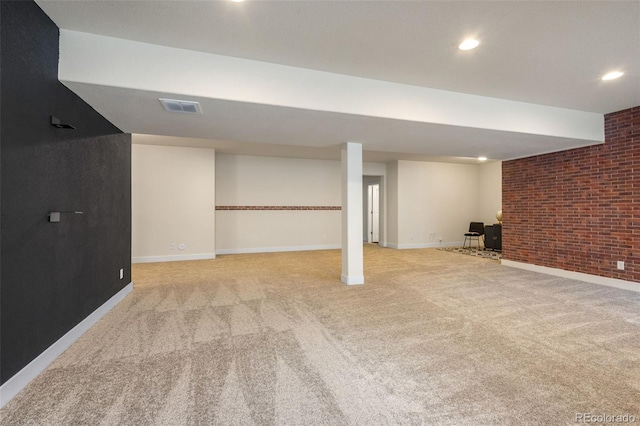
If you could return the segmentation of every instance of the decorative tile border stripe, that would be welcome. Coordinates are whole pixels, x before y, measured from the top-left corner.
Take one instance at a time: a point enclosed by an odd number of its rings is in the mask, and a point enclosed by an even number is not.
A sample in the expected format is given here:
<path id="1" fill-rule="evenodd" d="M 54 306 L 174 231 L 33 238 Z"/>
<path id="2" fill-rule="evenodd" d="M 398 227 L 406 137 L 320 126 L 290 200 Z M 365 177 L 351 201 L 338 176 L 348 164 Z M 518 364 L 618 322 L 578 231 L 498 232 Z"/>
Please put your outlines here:
<path id="1" fill-rule="evenodd" d="M 330 210 L 341 210 L 341 206 L 216 206 L 215 210 L 225 210 L 229 211 L 246 210 L 260 211 L 269 210 Z"/>

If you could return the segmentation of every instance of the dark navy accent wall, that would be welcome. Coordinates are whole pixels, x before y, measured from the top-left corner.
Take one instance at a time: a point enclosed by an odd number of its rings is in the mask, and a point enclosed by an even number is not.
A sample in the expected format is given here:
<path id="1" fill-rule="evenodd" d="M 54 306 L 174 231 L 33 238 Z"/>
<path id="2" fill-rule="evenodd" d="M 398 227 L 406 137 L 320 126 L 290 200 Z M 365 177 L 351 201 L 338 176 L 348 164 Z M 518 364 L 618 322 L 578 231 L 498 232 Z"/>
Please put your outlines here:
<path id="1" fill-rule="evenodd" d="M 0 380 L 5 382 L 130 282 L 131 236 L 131 138 L 113 125 L 57 80 L 59 29 L 33 1 L 2 1 L 0 5 L 1 30 L 0 63 L 0 166 L 0 238 Z M 48 211 L 83 210 L 83 215 L 63 213 L 60 223 L 48 223 Z M 76 130 L 57 129 L 49 124 L 51 115 L 75 126 Z M 119 269 L 124 267 L 124 279 L 119 278 Z"/>

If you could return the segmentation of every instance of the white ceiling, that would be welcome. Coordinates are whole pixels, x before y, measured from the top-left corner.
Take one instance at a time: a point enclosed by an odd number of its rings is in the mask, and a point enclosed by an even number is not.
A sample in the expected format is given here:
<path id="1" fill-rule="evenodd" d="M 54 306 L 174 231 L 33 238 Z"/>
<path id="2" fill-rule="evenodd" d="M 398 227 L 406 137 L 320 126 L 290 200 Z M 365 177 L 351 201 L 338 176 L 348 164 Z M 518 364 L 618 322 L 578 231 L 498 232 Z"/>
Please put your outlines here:
<path id="1" fill-rule="evenodd" d="M 250 1 L 235 3 L 227 1 L 37 1 L 40 6 L 60 28 L 204 52 L 392 82 L 598 113 L 608 113 L 640 105 L 640 1 L 520 1 L 502 2 L 468 1 Z M 247 144 L 258 143 L 318 147 L 319 138 L 336 144 L 356 140 L 372 141 L 364 150 L 409 155 L 471 157 L 478 155 L 478 146 L 486 147 L 489 157 L 499 159 L 514 158 L 509 149 L 518 144 L 531 144 L 528 155 L 580 145 L 568 140 L 558 145 L 558 140 L 471 129 L 448 130 L 432 139 L 448 143 L 419 143 L 435 131 L 424 123 L 402 123 L 341 114 L 329 117 L 306 111 L 277 109 L 264 105 L 250 106 L 258 124 L 250 127 L 240 119 L 248 110 L 214 100 L 216 111 L 227 113 L 225 125 L 199 129 L 192 124 L 166 126 L 166 118 L 137 120 L 134 113 L 111 119 L 125 131 L 228 140 Z M 457 44 L 470 35 L 482 40 L 479 49 L 467 52 L 458 51 Z M 619 80 L 604 83 L 599 77 L 613 69 L 623 70 L 626 74 Z M 259 124 L 268 119 L 297 125 L 275 130 Z M 145 98 L 133 89 L 118 98 L 140 103 Z M 109 90 L 84 88 L 83 96 L 98 98 Z M 97 106 L 87 99 L 99 111 L 108 106 Z"/>

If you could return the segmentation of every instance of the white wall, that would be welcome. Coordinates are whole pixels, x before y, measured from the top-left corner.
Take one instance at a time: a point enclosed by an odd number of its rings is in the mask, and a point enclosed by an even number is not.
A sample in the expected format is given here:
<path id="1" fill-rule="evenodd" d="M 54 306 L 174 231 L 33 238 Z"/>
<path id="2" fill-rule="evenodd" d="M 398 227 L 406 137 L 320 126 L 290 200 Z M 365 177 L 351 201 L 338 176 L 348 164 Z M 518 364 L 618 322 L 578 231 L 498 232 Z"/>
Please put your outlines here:
<path id="1" fill-rule="evenodd" d="M 406 161 L 397 161 L 397 242 L 392 242 L 390 234 L 391 247 L 404 248 L 433 247 L 451 245 L 462 245 L 464 232 L 468 229 L 469 222 L 477 219 L 478 211 L 479 165 L 471 165 Z M 388 166 L 388 176 L 391 183 L 394 172 L 393 168 Z M 393 193 L 389 192 L 390 208 L 393 207 Z M 395 213 L 390 210 L 389 216 Z"/>
<path id="2" fill-rule="evenodd" d="M 133 135 L 132 156 L 132 262 L 143 262 L 211 258 L 215 257 L 215 151 L 211 149 L 174 147 L 136 144 L 136 135 Z M 184 251 L 179 249 L 181 243 L 185 245 Z M 175 248 L 171 249 L 171 243 L 175 243 Z"/>
<path id="3" fill-rule="evenodd" d="M 396 248 L 398 247 L 398 237 L 399 203 L 398 195 L 399 185 L 399 175 L 398 177 L 399 166 L 398 161 L 393 161 L 386 164 L 386 184 L 386 190 L 387 204 L 386 208 L 387 226 L 387 244 L 389 247 Z"/>
<path id="4" fill-rule="evenodd" d="M 336 161 L 246 156 L 218 154 L 216 158 L 216 206 L 341 206 L 341 163 Z M 231 253 L 339 248 L 341 244 L 341 210 L 216 210 L 216 253 Z"/>
<path id="5" fill-rule="evenodd" d="M 234 253 L 339 248 L 341 244 L 341 215 L 339 210 L 215 210 L 215 206 L 341 206 L 340 161 L 263 157 L 221 154 L 209 149 L 136 144 L 134 135 L 132 150 L 132 254 L 134 262 L 216 257 L 215 253 Z M 469 165 L 405 161 L 386 163 L 364 163 L 364 174 L 380 176 L 384 218 L 381 231 L 381 245 L 399 248 L 426 247 L 462 244 L 463 234 L 472 219 L 494 224 L 495 214 L 501 204 L 501 166 L 499 162 L 480 165 Z M 186 245 L 185 251 L 178 250 L 181 243 Z M 172 250 L 170 243 L 176 243 L 176 248 Z"/>
<path id="6" fill-rule="evenodd" d="M 502 182 L 502 162 L 497 161 L 492 163 L 481 164 L 479 168 L 478 193 L 478 220 L 482 221 L 487 225 L 497 223 L 496 212 L 502 209 L 502 192 L 501 188 Z"/>

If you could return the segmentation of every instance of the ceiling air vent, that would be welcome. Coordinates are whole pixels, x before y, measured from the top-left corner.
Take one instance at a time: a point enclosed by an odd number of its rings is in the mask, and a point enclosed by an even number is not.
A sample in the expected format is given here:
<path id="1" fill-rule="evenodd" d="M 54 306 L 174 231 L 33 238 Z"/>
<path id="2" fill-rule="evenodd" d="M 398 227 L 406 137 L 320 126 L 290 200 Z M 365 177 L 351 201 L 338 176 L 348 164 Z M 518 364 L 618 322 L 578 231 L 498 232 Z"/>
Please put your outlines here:
<path id="1" fill-rule="evenodd" d="M 159 98 L 159 99 L 166 111 L 171 112 L 181 113 L 196 114 L 202 114 L 201 108 L 199 103 L 191 101 L 178 100 Z"/>

